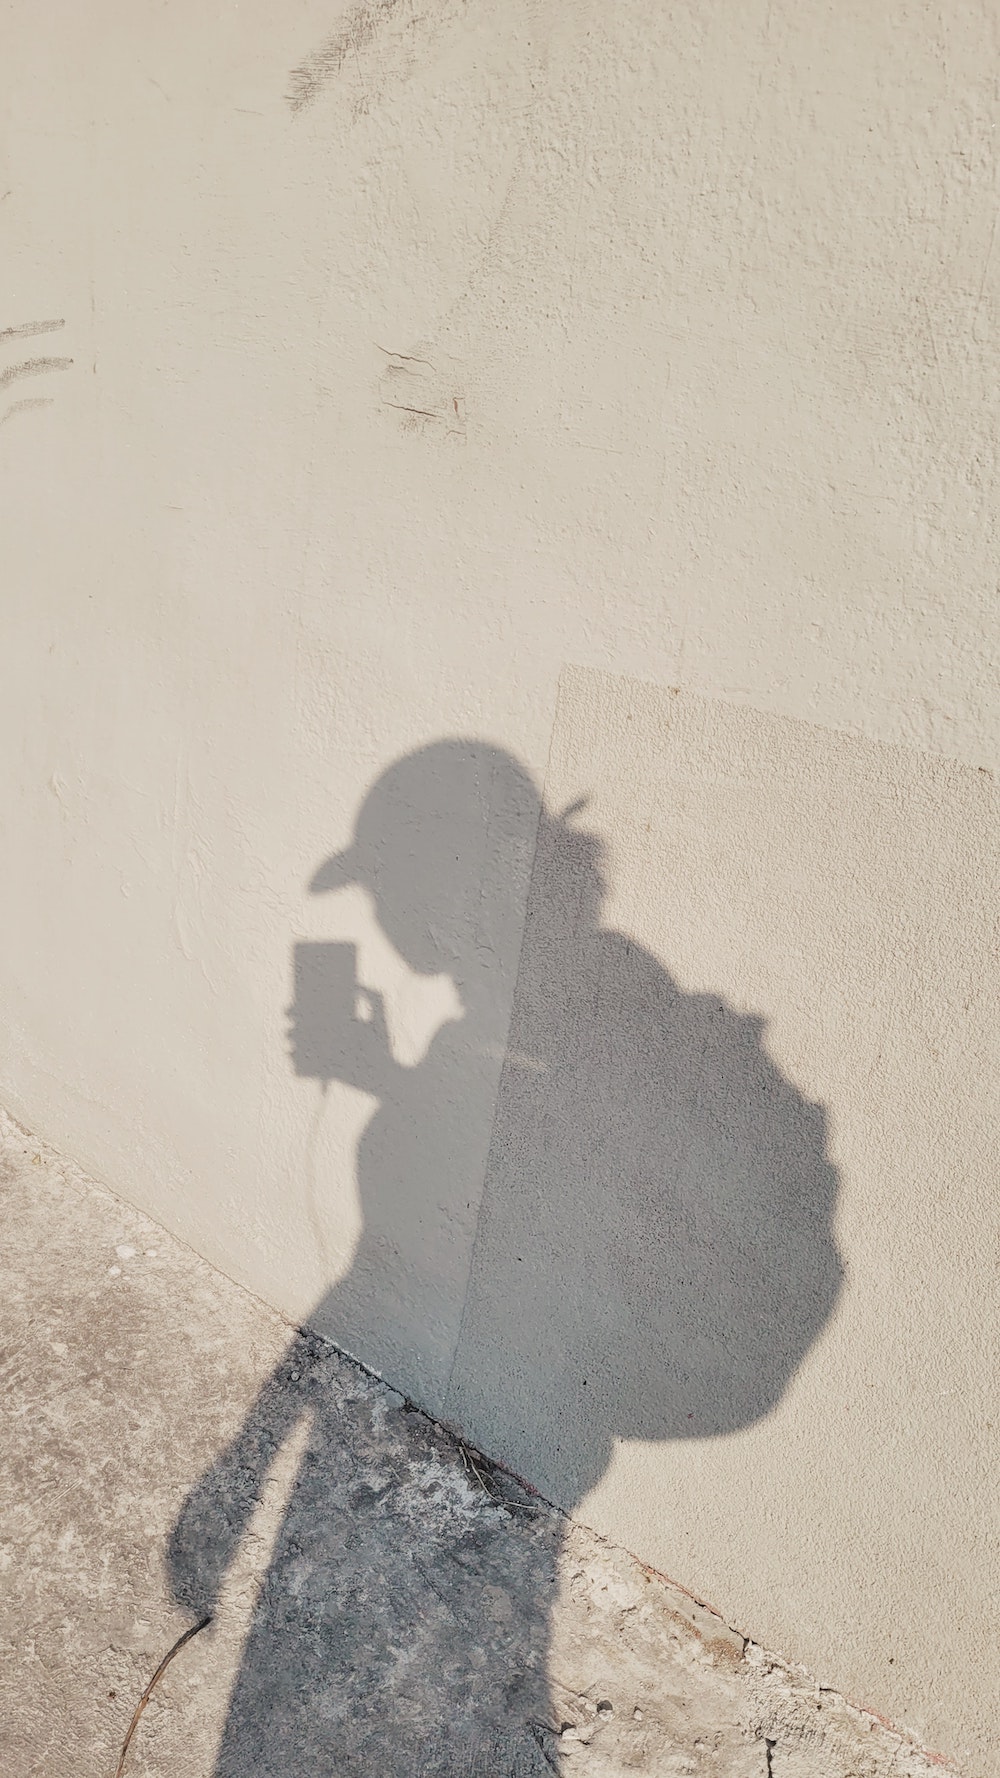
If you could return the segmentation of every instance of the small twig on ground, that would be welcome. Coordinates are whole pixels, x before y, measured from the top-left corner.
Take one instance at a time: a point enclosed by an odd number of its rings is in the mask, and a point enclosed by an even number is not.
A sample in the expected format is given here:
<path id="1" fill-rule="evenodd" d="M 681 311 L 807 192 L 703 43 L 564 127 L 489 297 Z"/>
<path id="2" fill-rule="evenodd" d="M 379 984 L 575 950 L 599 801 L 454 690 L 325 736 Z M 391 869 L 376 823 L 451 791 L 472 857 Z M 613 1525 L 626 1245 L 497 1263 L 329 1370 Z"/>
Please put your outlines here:
<path id="1" fill-rule="evenodd" d="M 548 1725 L 529 1720 L 527 1726 L 532 1737 L 542 1757 L 550 1768 L 558 1774 L 561 1770 L 561 1766 L 546 1745 L 544 1738 L 545 1733 L 551 1735 L 558 1733 Z"/>
<path id="2" fill-rule="evenodd" d="M 195 1625 L 187 1629 L 177 1640 L 159 1664 L 138 1703 L 124 1740 L 114 1778 L 121 1778 L 129 1746 L 136 1728 L 143 1712 L 158 1681 L 170 1663 L 183 1646 L 208 1625 L 213 1620 L 209 1613 Z"/>
<path id="3" fill-rule="evenodd" d="M 467 1472 L 474 1477 L 488 1497 L 497 1504 L 513 1510 L 521 1510 L 533 1513 L 535 1509 L 532 1503 L 513 1500 L 507 1497 L 482 1470 L 476 1460 L 476 1454 L 460 1440 L 456 1440 Z"/>
<path id="4" fill-rule="evenodd" d="M 498 1498 L 496 1493 L 480 1469 L 470 1448 L 459 1440 L 459 1446 L 467 1471 L 475 1477 L 483 1491 L 494 1499 Z"/>

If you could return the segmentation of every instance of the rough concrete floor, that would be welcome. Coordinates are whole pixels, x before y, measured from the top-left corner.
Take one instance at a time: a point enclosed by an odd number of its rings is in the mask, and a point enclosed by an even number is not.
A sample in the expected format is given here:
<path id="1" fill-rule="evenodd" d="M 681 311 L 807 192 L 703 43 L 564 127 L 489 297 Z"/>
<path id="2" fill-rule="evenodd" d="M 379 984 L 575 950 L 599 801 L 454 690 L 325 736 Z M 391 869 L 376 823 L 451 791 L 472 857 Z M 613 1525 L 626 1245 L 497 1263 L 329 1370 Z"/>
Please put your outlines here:
<path id="1" fill-rule="evenodd" d="M 531 1497 L 320 1340 L 297 1330 L 0 1116 L 4 1315 L 0 1505 L 0 1769 L 6 1778 L 112 1778 L 131 1713 L 158 1663 L 184 1629 L 210 1610 L 213 1623 L 179 1652 L 154 1692 L 127 1754 L 126 1773 L 156 1778 L 445 1778 L 595 1778 L 635 1772 L 738 1778 L 916 1778 L 933 1764 L 893 1731 L 764 1654 L 668 1583 Z"/>

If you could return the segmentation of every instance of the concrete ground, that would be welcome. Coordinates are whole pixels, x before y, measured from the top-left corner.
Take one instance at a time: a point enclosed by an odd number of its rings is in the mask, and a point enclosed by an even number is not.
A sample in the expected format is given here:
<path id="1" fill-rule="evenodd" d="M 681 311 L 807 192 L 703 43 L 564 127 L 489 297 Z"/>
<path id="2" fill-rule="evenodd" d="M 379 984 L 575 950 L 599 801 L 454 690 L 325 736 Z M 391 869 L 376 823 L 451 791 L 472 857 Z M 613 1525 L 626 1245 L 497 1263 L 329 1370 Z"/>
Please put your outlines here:
<path id="1" fill-rule="evenodd" d="M 0 1115 L 4 1315 L 0 1503 L 0 1769 L 7 1778 L 112 1778 L 135 1706 L 159 1662 L 183 1631 L 211 1611 L 212 1623 L 180 1650 L 154 1691 L 128 1750 L 124 1772 L 153 1778 L 546 1778 L 604 1778 L 634 1772 L 740 1778 L 910 1778 L 941 1768 L 897 1733 L 743 1638 L 671 1584 L 552 1510 L 317 1337 L 297 1330 Z"/>

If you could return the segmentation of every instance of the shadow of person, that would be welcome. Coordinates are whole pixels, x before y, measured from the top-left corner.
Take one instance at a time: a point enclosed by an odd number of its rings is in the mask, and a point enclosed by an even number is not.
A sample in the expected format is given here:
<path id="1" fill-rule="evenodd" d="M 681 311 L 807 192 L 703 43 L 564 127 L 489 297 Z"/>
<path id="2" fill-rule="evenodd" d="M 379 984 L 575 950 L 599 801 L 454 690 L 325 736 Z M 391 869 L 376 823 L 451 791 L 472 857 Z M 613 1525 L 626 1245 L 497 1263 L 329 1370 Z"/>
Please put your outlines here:
<path id="1" fill-rule="evenodd" d="M 736 1433 L 772 1410 L 833 1310 L 842 1276 L 832 1228 L 838 1179 L 826 1155 L 825 1116 L 783 1077 L 763 1048 L 764 1021 L 736 1013 L 717 997 L 683 992 L 655 956 L 600 921 L 606 889 L 600 840 L 545 808 L 529 776 L 510 755 L 478 742 L 444 741 L 398 761 L 373 786 L 359 814 L 352 848 L 322 864 L 310 887 L 318 893 L 361 882 L 384 933 L 413 971 L 451 975 L 461 1007 L 413 1068 L 395 1061 L 380 997 L 356 986 L 350 946 L 297 946 L 292 1058 L 298 1074 L 364 1088 L 377 1102 L 356 1153 L 363 1227 L 350 1271 L 317 1306 L 310 1324 L 348 1350 L 376 1359 L 389 1382 L 485 1445 L 570 1511 L 604 1474 L 616 1440 L 702 1439 Z M 393 1441 L 386 1417 L 405 1411 L 360 1379 L 352 1386 L 322 1340 L 304 1332 L 293 1343 L 241 1431 L 184 1503 L 169 1549 L 175 1597 L 192 1612 L 210 1610 L 281 1443 L 307 1422 L 301 1468 L 257 1605 L 216 1766 L 218 1778 L 383 1771 L 405 1746 L 408 1771 L 459 1778 L 559 1769 L 545 1652 L 560 1540 L 546 1517 L 511 1538 L 495 1507 L 462 1512 L 444 1497 L 427 1422 Z M 440 1510 L 413 1513 L 423 1474 Z"/>

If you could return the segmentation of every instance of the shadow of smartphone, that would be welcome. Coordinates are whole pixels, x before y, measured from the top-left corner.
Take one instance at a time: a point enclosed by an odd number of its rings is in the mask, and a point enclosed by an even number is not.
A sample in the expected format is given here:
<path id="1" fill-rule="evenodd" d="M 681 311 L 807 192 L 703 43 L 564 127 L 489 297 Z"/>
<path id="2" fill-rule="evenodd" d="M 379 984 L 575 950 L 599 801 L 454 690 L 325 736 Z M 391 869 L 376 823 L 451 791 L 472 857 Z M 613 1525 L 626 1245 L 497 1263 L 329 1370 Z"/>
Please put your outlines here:
<path id="1" fill-rule="evenodd" d="M 327 1082 L 344 1077 L 345 1067 L 357 1046 L 358 1018 L 357 946 L 351 943 L 301 941 L 293 946 L 293 1003 L 290 1009 L 290 1049 L 295 1075 Z"/>

